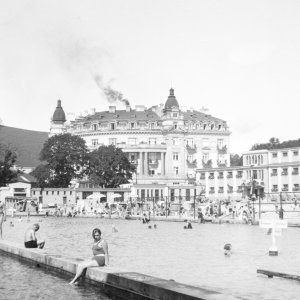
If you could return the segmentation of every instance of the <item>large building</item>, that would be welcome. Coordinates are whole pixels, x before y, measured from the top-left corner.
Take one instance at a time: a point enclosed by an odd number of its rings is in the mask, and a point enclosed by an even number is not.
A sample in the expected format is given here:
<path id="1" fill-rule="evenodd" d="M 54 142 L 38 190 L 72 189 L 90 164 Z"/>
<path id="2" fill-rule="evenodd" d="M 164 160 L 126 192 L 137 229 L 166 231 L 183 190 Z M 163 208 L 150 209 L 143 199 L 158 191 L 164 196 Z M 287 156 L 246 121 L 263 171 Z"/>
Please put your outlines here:
<path id="1" fill-rule="evenodd" d="M 143 185 L 147 184 L 178 185 L 187 185 L 195 182 L 196 174 L 196 169 L 206 167 L 220 167 L 229 166 L 229 130 L 225 121 L 214 117 L 203 112 L 192 109 L 186 109 L 180 106 L 174 94 L 174 89 L 170 89 L 170 93 L 164 105 L 159 105 L 148 108 L 138 104 L 134 109 L 128 105 L 119 111 L 115 106 L 110 106 L 108 111 L 94 112 L 88 115 L 77 118 L 67 124 L 65 114 L 59 101 L 52 118 L 50 135 L 66 132 L 82 137 L 86 142 L 90 150 L 95 149 L 101 145 L 108 145 L 112 144 L 122 149 L 128 156 L 130 161 L 136 165 L 137 171 L 134 177 L 134 183 Z"/>
<path id="2" fill-rule="evenodd" d="M 300 148 L 287 148 L 283 149 L 261 150 L 250 151 L 243 153 L 243 166 L 236 167 L 218 168 L 197 169 L 197 180 L 205 189 L 206 196 L 211 199 L 229 199 L 227 197 L 239 199 L 248 197 L 254 194 L 257 197 L 273 200 L 277 198 L 281 192 L 282 198 L 289 200 L 293 198 L 299 198 L 300 194 L 300 177 L 299 173 L 300 165 Z"/>

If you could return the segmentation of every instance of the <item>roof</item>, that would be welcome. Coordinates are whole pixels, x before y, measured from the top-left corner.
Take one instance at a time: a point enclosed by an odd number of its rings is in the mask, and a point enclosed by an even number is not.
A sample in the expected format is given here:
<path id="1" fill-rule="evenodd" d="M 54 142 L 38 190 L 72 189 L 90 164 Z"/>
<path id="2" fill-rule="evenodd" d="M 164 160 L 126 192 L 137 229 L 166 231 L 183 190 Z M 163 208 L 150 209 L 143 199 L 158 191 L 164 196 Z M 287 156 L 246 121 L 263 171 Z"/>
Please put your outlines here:
<path id="1" fill-rule="evenodd" d="M 17 158 L 16 165 L 23 167 L 34 167 L 38 166 L 41 162 L 39 160 L 39 155 L 43 147 L 43 145 L 48 138 L 48 132 L 44 132 L 29 130 L 21 129 L 12 127 L 4 126 L 0 126 L 0 140 L 2 144 L 6 144 L 10 146 L 14 150 L 17 152 Z"/>
<path id="2" fill-rule="evenodd" d="M 61 106 L 61 100 L 58 100 L 57 106 L 54 112 L 52 119 L 53 122 L 57 122 L 61 123 L 60 122 L 64 123 L 66 120 L 65 114 L 63 108 Z"/>
<path id="3" fill-rule="evenodd" d="M 174 90 L 172 87 L 170 90 L 170 95 L 169 95 L 167 100 L 165 104 L 165 109 L 179 108 L 179 105 L 177 100 L 174 94 Z"/>

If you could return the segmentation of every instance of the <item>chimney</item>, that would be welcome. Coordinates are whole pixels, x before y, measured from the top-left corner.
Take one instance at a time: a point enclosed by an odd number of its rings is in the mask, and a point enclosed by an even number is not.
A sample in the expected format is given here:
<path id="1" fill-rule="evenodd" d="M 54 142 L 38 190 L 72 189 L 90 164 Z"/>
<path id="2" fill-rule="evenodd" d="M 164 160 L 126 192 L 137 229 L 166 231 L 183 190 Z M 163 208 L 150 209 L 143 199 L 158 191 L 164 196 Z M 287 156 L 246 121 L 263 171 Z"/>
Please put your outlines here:
<path id="1" fill-rule="evenodd" d="M 126 112 L 130 112 L 131 110 L 131 109 L 130 105 L 126 105 Z"/>
<path id="2" fill-rule="evenodd" d="M 116 110 L 116 106 L 109 106 L 109 113 L 115 113 Z"/>

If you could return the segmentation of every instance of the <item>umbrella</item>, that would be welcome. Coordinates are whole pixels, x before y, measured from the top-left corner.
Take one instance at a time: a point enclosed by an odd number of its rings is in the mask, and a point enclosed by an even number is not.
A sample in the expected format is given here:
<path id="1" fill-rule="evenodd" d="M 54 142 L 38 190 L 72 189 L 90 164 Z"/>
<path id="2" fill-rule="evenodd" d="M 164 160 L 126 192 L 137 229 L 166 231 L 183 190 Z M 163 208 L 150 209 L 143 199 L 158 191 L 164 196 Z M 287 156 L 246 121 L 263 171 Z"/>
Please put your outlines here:
<path id="1" fill-rule="evenodd" d="M 123 195 L 116 193 L 110 196 L 113 198 L 118 198 L 123 196 Z"/>
<path id="2" fill-rule="evenodd" d="M 90 195 L 85 199 L 91 200 L 96 199 L 98 199 L 104 197 L 106 197 L 106 195 L 99 193 L 94 193 Z"/>

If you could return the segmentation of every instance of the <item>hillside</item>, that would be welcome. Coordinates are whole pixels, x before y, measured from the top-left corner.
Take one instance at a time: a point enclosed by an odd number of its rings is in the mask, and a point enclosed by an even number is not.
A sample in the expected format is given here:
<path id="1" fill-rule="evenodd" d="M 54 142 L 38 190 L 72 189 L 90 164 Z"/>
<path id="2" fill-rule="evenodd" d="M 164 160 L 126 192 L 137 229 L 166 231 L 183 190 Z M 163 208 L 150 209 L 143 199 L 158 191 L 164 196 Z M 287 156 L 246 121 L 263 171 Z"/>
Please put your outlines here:
<path id="1" fill-rule="evenodd" d="M 23 167 L 35 167 L 41 163 L 39 160 L 39 155 L 44 143 L 48 138 L 48 133 L 46 132 L 27 130 L 11 127 L 4 126 L 0 125 L 0 143 L 9 145 L 13 149 L 16 151 L 18 156 L 17 165 Z"/>

